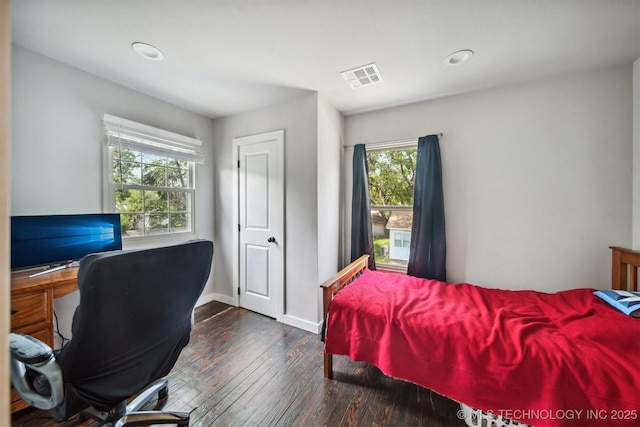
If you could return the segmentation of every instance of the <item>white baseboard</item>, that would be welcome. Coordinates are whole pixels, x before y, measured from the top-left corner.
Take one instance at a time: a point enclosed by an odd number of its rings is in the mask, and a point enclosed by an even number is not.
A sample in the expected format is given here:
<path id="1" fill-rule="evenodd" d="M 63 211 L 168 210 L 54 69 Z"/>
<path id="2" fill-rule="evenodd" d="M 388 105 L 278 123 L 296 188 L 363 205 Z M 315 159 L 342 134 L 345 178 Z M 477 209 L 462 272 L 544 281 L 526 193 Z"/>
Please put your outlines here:
<path id="1" fill-rule="evenodd" d="M 316 334 L 320 334 L 322 323 L 315 323 L 289 315 L 284 315 L 282 323 Z M 202 295 L 198 300 L 196 307 L 214 301 L 218 301 L 232 306 L 237 307 L 237 300 L 232 296 L 214 293 L 211 293 L 206 295 Z"/>
<path id="2" fill-rule="evenodd" d="M 237 301 L 234 297 L 216 293 L 211 293 L 206 295 L 201 295 L 196 304 L 196 307 L 208 303 L 212 301 L 216 301 L 224 303 L 233 306 L 237 306 Z"/>
<path id="3" fill-rule="evenodd" d="M 320 334 L 322 323 L 316 323 L 305 320 L 289 315 L 283 315 L 283 323 L 297 328 L 302 329 L 315 334 Z"/>

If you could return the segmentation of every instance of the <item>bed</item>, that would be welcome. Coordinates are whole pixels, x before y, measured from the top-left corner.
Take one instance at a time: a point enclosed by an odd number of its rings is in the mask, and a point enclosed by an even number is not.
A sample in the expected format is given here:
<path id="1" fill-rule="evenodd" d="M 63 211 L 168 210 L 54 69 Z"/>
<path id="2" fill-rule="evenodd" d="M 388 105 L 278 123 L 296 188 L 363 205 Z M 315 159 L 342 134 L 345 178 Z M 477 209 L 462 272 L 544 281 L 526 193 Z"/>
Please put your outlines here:
<path id="1" fill-rule="evenodd" d="M 353 360 L 371 363 L 387 375 L 414 383 L 461 403 L 462 413 L 468 425 L 481 425 L 481 418 L 496 425 L 514 424 L 510 420 L 538 427 L 562 425 L 573 426 L 623 426 L 640 424 L 640 320 L 617 311 L 594 294 L 595 289 L 582 288 L 550 293 L 493 289 L 466 284 L 451 284 L 392 273 L 369 271 L 365 254 L 322 285 L 325 326 L 324 376 L 331 379 L 333 374 L 332 355 L 347 355 Z M 640 264 L 640 252 L 612 246 L 612 289 L 637 291 L 637 269 Z"/>

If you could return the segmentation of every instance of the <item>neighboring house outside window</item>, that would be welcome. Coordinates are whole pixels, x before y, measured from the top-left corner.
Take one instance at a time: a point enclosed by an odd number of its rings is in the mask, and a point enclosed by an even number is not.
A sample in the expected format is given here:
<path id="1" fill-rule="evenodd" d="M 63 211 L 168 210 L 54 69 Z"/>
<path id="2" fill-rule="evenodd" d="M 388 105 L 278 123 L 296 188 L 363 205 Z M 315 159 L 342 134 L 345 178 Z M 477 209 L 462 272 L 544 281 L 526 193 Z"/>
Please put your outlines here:
<path id="1" fill-rule="evenodd" d="M 123 239 L 133 241 L 161 240 L 177 236 L 188 238 L 195 236 L 195 164 L 202 162 L 202 158 L 195 148 L 200 141 L 115 117 L 105 115 L 105 151 L 104 174 L 105 184 L 104 211 L 120 213 Z"/>
<path id="2" fill-rule="evenodd" d="M 411 238 L 411 231 L 413 212 L 411 211 L 397 211 L 392 211 L 392 212 L 386 226 L 389 231 L 389 238 L 390 244 L 389 257 L 391 261 L 398 261 L 406 263 L 409 259 L 409 254 Z"/>
<path id="3" fill-rule="evenodd" d="M 367 146 L 367 159 L 369 170 L 369 183 L 371 207 L 371 215 L 374 240 L 374 248 L 377 268 L 383 270 L 405 271 L 409 257 L 413 210 L 413 182 L 415 174 L 417 155 L 417 141 L 406 141 L 399 145 L 376 147 Z"/>

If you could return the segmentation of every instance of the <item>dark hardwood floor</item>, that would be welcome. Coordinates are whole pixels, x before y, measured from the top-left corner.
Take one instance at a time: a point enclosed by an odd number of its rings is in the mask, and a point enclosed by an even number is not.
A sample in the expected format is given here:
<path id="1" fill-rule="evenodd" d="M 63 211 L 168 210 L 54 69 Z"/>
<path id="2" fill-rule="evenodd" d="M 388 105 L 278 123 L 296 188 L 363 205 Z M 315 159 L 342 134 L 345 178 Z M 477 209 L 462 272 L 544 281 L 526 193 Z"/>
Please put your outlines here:
<path id="1" fill-rule="evenodd" d="M 169 377 L 169 398 L 164 409 L 191 412 L 191 426 L 466 426 L 456 415 L 459 407 L 456 403 L 418 386 L 384 376 L 375 368 L 367 364 L 353 362 L 342 356 L 334 356 L 334 381 L 323 378 L 322 347 L 319 336 L 278 322 L 252 312 L 218 303 L 211 303 L 197 309 L 190 343 L 183 351 Z M 12 415 L 12 426 L 93 426 L 91 421 L 80 422 L 78 416 L 58 425 L 45 411 L 27 409 Z"/>

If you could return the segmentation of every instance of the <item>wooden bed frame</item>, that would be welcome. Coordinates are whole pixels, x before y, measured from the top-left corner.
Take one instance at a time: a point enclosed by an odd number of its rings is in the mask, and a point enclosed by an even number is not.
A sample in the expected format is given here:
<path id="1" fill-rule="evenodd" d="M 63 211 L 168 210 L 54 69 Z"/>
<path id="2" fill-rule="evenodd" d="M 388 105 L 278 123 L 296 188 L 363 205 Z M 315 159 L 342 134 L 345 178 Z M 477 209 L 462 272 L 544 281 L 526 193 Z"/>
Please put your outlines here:
<path id="1" fill-rule="evenodd" d="M 640 251 L 617 247 L 612 247 L 612 279 L 611 288 L 615 290 L 621 290 L 638 291 L 638 268 L 640 265 Z M 321 285 L 323 292 L 323 314 L 326 319 L 331 301 L 340 290 L 355 280 L 360 273 L 367 267 L 369 255 L 363 255 Z M 333 378 L 333 363 L 332 355 L 324 352 L 324 376 L 329 379 Z"/>
<path id="2" fill-rule="evenodd" d="M 360 257 L 347 266 L 321 285 L 323 293 L 323 315 L 326 323 L 329 306 L 335 295 L 343 288 L 355 280 L 358 276 L 368 265 L 369 254 L 365 254 Z M 324 377 L 331 379 L 333 378 L 333 363 L 332 355 L 324 351 Z"/>
<path id="3" fill-rule="evenodd" d="M 618 247 L 609 247 L 612 251 L 612 284 L 611 288 L 615 290 L 619 290 L 638 291 L 638 268 L 640 265 L 640 251 L 639 251 Z"/>

